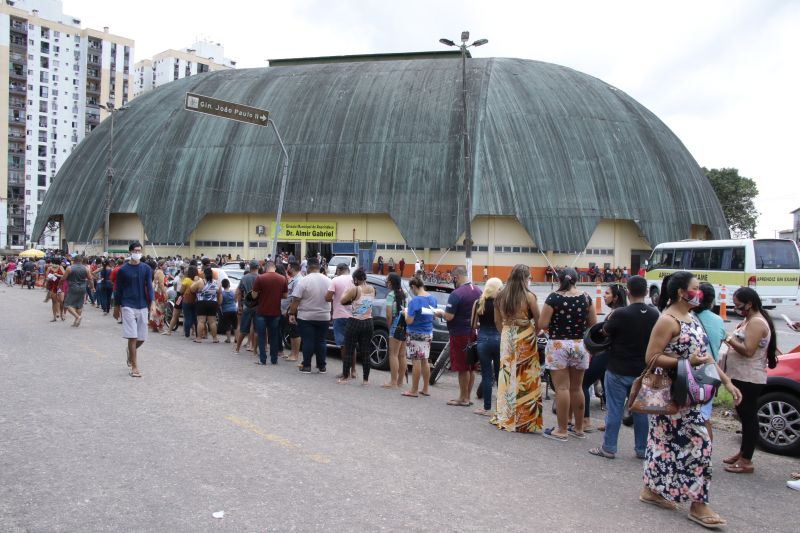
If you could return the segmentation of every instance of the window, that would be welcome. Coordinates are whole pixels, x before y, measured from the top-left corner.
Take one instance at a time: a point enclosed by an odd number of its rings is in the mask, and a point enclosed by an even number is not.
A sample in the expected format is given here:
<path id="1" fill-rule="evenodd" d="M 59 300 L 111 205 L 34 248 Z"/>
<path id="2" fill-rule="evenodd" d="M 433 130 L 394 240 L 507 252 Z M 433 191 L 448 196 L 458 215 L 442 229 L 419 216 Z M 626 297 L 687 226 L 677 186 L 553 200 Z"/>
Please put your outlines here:
<path id="1" fill-rule="evenodd" d="M 723 268 L 724 260 L 726 249 L 722 248 L 715 248 L 711 250 L 710 257 L 709 270 L 722 270 Z M 730 250 L 728 250 L 728 255 L 730 255 Z"/>
<path id="2" fill-rule="evenodd" d="M 711 249 L 694 249 L 692 251 L 691 260 L 689 264 L 689 269 L 692 270 L 698 269 L 703 270 L 707 270 L 709 267 L 710 258 L 711 254 Z"/>
<path id="3" fill-rule="evenodd" d="M 40 66 L 45 69 L 49 68 L 49 58 L 45 57 L 41 57 L 40 60 Z"/>
<path id="4" fill-rule="evenodd" d="M 39 111 L 43 113 L 46 113 L 47 111 L 47 102 L 45 101 L 40 101 L 39 104 Z"/>
<path id="5" fill-rule="evenodd" d="M 790 241 L 768 240 L 758 240 L 753 242 L 755 254 L 755 265 L 757 269 L 796 269 L 800 268 L 800 262 L 795 244 Z"/>
<path id="6" fill-rule="evenodd" d="M 39 187 L 46 187 L 46 175 L 42 174 L 39 174 L 38 177 L 38 181 L 37 183 Z"/>
<path id="7" fill-rule="evenodd" d="M 46 161 L 42 160 L 39 160 L 38 163 L 38 167 L 37 167 L 39 172 L 46 172 Z"/>
<path id="8" fill-rule="evenodd" d="M 47 127 L 47 117 L 43 115 L 40 115 L 39 118 L 39 127 Z"/>
<path id="9" fill-rule="evenodd" d="M 745 259 L 745 247 L 739 247 L 737 248 L 733 248 L 731 259 L 730 268 L 732 270 L 740 271 L 744 271 Z"/>
<path id="10" fill-rule="evenodd" d="M 44 145 L 39 145 L 38 148 L 38 156 L 41 157 L 46 157 L 47 155 L 47 147 Z"/>
<path id="11" fill-rule="evenodd" d="M 49 92 L 48 87 L 44 86 L 41 86 L 39 91 L 40 97 L 46 98 L 49 96 Z"/>

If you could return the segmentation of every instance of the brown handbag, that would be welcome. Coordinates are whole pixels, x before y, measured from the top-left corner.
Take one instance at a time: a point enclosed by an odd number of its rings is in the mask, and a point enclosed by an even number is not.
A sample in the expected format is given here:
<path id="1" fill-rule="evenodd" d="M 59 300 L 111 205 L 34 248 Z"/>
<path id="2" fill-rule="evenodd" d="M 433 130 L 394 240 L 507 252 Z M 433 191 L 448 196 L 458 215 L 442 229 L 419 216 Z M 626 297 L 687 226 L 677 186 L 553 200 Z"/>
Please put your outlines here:
<path id="1" fill-rule="evenodd" d="M 657 357 L 654 357 L 643 373 L 633 382 L 628 403 L 628 408 L 631 412 L 652 415 L 675 415 L 679 410 L 677 404 L 673 401 L 671 389 L 672 385 L 672 379 L 663 369 L 656 367 Z"/>

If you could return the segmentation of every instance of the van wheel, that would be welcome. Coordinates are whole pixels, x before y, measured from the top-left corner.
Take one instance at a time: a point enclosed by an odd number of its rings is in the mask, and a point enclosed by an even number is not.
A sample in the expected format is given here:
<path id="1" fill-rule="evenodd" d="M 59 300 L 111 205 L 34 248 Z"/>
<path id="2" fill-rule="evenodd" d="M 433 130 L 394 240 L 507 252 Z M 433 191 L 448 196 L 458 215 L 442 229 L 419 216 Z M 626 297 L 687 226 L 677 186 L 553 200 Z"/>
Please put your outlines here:
<path id="1" fill-rule="evenodd" d="M 649 295 L 651 300 L 651 302 L 654 306 L 658 306 L 659 294 L 660 296 L 659 289 L 656 287 L 651 287 Z"/>

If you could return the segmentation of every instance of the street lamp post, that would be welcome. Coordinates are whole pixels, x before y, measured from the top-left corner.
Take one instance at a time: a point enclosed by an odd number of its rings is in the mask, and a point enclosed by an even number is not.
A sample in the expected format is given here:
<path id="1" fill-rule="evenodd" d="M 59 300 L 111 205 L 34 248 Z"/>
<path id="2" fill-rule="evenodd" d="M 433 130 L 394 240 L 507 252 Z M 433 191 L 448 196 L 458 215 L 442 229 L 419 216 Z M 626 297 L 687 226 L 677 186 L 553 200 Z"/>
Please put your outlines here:
<path id="1" fill-rule="evenodd" d="M 465 223 L 464 238 L 464 244 L 466 259 L 466 265 L 468 280 L 472 282 L 472 250 L 473 244 L 471 226 L 472 186 L 472 171 L 470 157 L 470 146 L 468 130 L 467 109 L 467 93 L 466 68 L 467 48 L 481 46 L 488 43 L 488 39 L 479 39 L 468 45 L 469 31 L 462 31 L 461 36 L 461 44 L 457 45 L 454 41 L 443 38 L 438 41 L 446 46 L 456 46 L 460 49 L 462 58 L 462 104 L 463 108 L 462 119 L 462 134 L 463 146 L 465 194 L 464 219 Z"/>
<path id="2" fill-rule="evenodd" d="M 107 102 L 106 105 L 99 105 L 100 108 L 104 109 L 110 113 L 110 135 L 107 174 L 107 183 L 104 214 L 104 242 L 103 249 L 107 254 L 109 251 L 110 219 L 110 215 L 112 200 L 113 176 L 114 176 L 113 161 L 114 124 L 115 112 L 127 109 L 127 105 L 115 110 L 113 102 Z"/>

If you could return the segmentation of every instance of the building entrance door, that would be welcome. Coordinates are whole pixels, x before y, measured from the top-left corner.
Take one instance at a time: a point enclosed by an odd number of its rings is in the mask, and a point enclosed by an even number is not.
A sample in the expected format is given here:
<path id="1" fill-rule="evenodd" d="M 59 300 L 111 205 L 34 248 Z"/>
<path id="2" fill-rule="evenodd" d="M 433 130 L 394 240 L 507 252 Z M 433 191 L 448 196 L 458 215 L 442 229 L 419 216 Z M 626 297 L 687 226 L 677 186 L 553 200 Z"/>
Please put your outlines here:
<path id="1" fill-rule="evenodd" d="M 651 255 L 651 251 L 645 250 L 631 250 L 631 260 L 630 271 L 631 275 L 638 274 L 639 270 L 643 266 L 645 262 Z"/>

